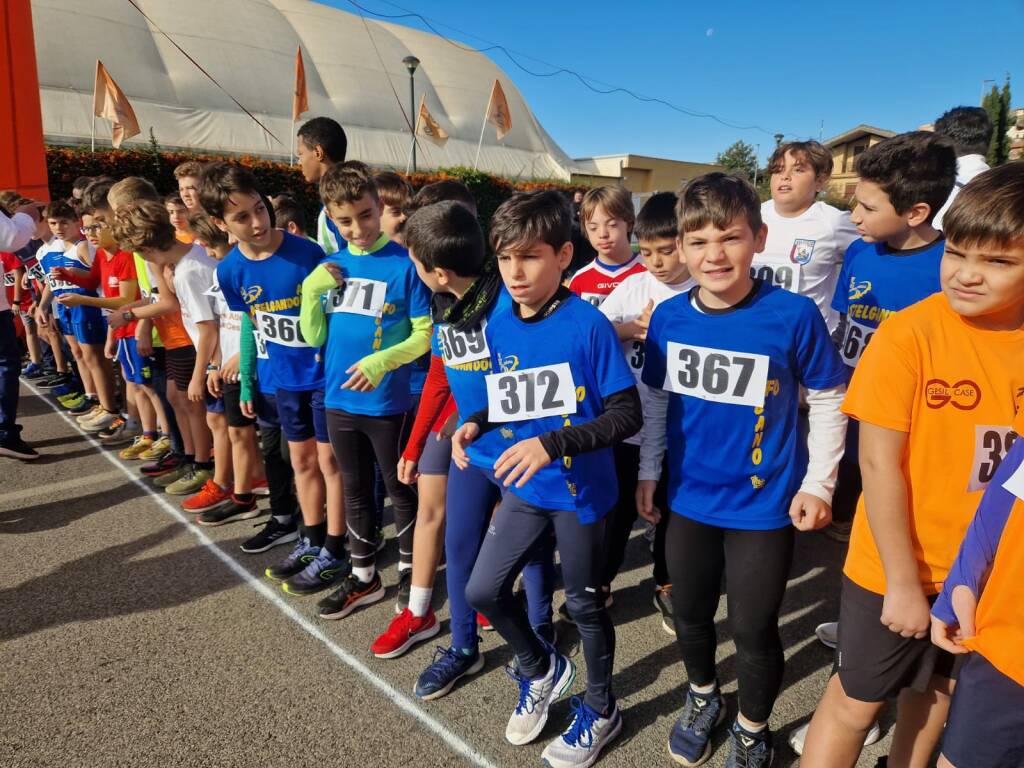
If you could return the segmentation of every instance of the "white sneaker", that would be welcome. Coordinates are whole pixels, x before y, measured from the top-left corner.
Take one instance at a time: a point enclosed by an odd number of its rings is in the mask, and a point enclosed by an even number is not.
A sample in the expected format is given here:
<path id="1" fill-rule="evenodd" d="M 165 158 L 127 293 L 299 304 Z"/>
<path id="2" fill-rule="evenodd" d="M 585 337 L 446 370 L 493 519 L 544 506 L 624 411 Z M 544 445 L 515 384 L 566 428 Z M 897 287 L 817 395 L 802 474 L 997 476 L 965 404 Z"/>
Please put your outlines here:
<path id="1" fill-rule="evenodd" d="M 807 733 L 809 729 L 809 722 L 790 733 L 788 740 L 789 745 L 797 755 L 802 755 Z M 870 746 L 876 743 L 881 739 L 882 735 L 880 727 L 876 721 L 872 726 L 865 738 L 864 743 L 865 747 Z"/>
<path id="2" fill-rule="evenodd" d="M 558 652 L 553 652 L 550 657 L 549 669 L 544 677 L 533 680 L 525 679 L 511 665 L 506 667 L 506 672 L 519 685 L 519 701 L 509 720 L 506 730 L 506 738 L 512 745 L 525 745 L 536 739 L 542 731 L 547 721 L 550 705 L 567 691 L 575 679 L 576 671 L 573 662 Z"/>
<path id="3" fill-rule="evenodd" d="M 92 433 L 101 432 L 109 427 L 119 418 L 118 414 L 109 412 L 101 407 L 100 411 L 92 418 L 85 422 L 80 422 L 80 427 L 87 432 Z"/>
<path id="4" fill-rule="evenodd" d="M 551 768 L 588 768 L 598 760 L 601 750 L 622 731 L 622 719 L 616 706 L 608 717 L 602 717 L 578 698 L 572 697 L 573 719 L 564 733 L 548 744 L 542 755 L 543 762 Z"/>
<path id="5" fill-rule="evenodd" d="M 833 649 L 837 648 L 837 642 L 838 622 L 828 622 L 818 625 L 814 631 L 819 641 L 827 647 Z"/>

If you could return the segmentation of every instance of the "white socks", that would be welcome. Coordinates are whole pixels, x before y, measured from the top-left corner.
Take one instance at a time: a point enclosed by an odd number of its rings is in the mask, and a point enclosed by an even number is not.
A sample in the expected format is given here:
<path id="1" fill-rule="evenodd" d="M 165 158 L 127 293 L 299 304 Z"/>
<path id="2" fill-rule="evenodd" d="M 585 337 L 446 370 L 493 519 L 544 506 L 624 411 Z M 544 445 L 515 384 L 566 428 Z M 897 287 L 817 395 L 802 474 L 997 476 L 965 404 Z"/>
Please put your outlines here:
<path id="1" fill-rule="evenodd" d="M 429 610 L 432 594 L 432 588 L 428 587 L 423 587 L 411 586 L 410 590 L 409 605 L 409 609 L 414 616 L 421 618 L 425 616 Z"/>

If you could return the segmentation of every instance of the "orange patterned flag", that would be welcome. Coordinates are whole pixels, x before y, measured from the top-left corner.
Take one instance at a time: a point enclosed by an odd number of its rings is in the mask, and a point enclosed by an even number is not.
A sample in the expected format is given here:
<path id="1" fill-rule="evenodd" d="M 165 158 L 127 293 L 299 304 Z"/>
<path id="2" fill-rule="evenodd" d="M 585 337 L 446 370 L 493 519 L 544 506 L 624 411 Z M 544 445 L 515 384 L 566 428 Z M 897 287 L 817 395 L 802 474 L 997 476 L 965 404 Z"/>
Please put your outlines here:
<path id="1" fill-rule="evenodd" d="M 99 60 L 97 64 L 94 92 L 93 115 L 112 121 L 112 146 L 117 149 L 125 139 L 138 135 L 141 131 L 134 111 L 127 98 Z"/>
<path id="2" fill-rule="evenodd" d="M 508 102 L 499 82 L 496 78 L 488 105 L 488 110 L 485 119 L 493 124 L 497 130 L 497 138 L 500 142 L 512 128 L 512 122 Z"/>
<path id="3" fill-rule="evenodd" d="M 425 93 L 421 97 L 421 102 L 418 115 L 417 132 L 418 133 L 430 139 L 439 146 L 443 146 L 449 137 L 447 133 L 439 124 L 429 111 L 425 102 Z"/>
<path id="4" fill-rule="evenodd" d="M 293 122 L 298 120 L 301 115 L 309 111 L 308 95 L 306 81 L 303 57 L 302 58 L 301 47 L 297 48 L 296 65 L 295 84 L 293 96 L 293 103 L 292 118 Z"/>

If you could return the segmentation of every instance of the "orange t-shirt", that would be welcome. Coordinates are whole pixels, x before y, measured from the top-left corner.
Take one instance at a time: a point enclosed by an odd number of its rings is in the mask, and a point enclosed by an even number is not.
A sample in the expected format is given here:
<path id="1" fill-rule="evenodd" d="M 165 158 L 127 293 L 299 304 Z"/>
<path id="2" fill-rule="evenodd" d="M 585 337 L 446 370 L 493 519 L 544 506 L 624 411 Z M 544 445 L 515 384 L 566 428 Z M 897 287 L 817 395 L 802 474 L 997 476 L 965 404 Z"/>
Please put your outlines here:
<path id="1" fill-rule="evenodd" d="M 927 594 L 938 594 L 985 488 L 1009 446 L 1011 425 L 1024 397 L 1024 331 L 987 331 L 971 326 L 951 309 L 944 294 L 936 294 L 893 315 L 879 328 L 855 370 L 842 410 L 854 419 L 909 434 L 902 467 L 907 487 L 910 531 L 921 584 Z M 882 563 L 869 525 L 862 495 L 857 507 L 844 574 L 859 586 L 878 594 L 885 594 L 886 582 Z"/>

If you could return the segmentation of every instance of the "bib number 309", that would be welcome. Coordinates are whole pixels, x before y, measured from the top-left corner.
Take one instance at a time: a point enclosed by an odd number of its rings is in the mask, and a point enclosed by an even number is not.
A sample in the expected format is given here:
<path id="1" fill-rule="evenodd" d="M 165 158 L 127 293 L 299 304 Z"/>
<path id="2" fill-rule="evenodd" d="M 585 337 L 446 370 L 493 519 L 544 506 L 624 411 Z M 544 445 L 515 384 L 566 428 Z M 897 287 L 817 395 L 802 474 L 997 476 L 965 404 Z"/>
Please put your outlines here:
<path id="1" fill-rule="evenodd" d="M 769 365 L 769 357 L 765 355 L 736 352 L 669 342 L 667 349 L 667 367 L 664 388 L 669 391 L 709 401 L 761 408 L 764 404 Z"/>
<path id="2" fill-rule="evenodd" d="M 576 389 L 569 363 L 561 363 L 556 365 L 492 374 L 485 377 L 488 397 L 488 420 L 495 423 L 519 421 L 558 415 L 574 414 L 577 410 Z"/>
<path id="3" fill-rule="evenodd" d="M 272 343 L 292 347 L 309 347 L 302 335 L 299 322 L 299 317 L 265 312 L 256 312 L 257 330 L 264 343 Z"/>

